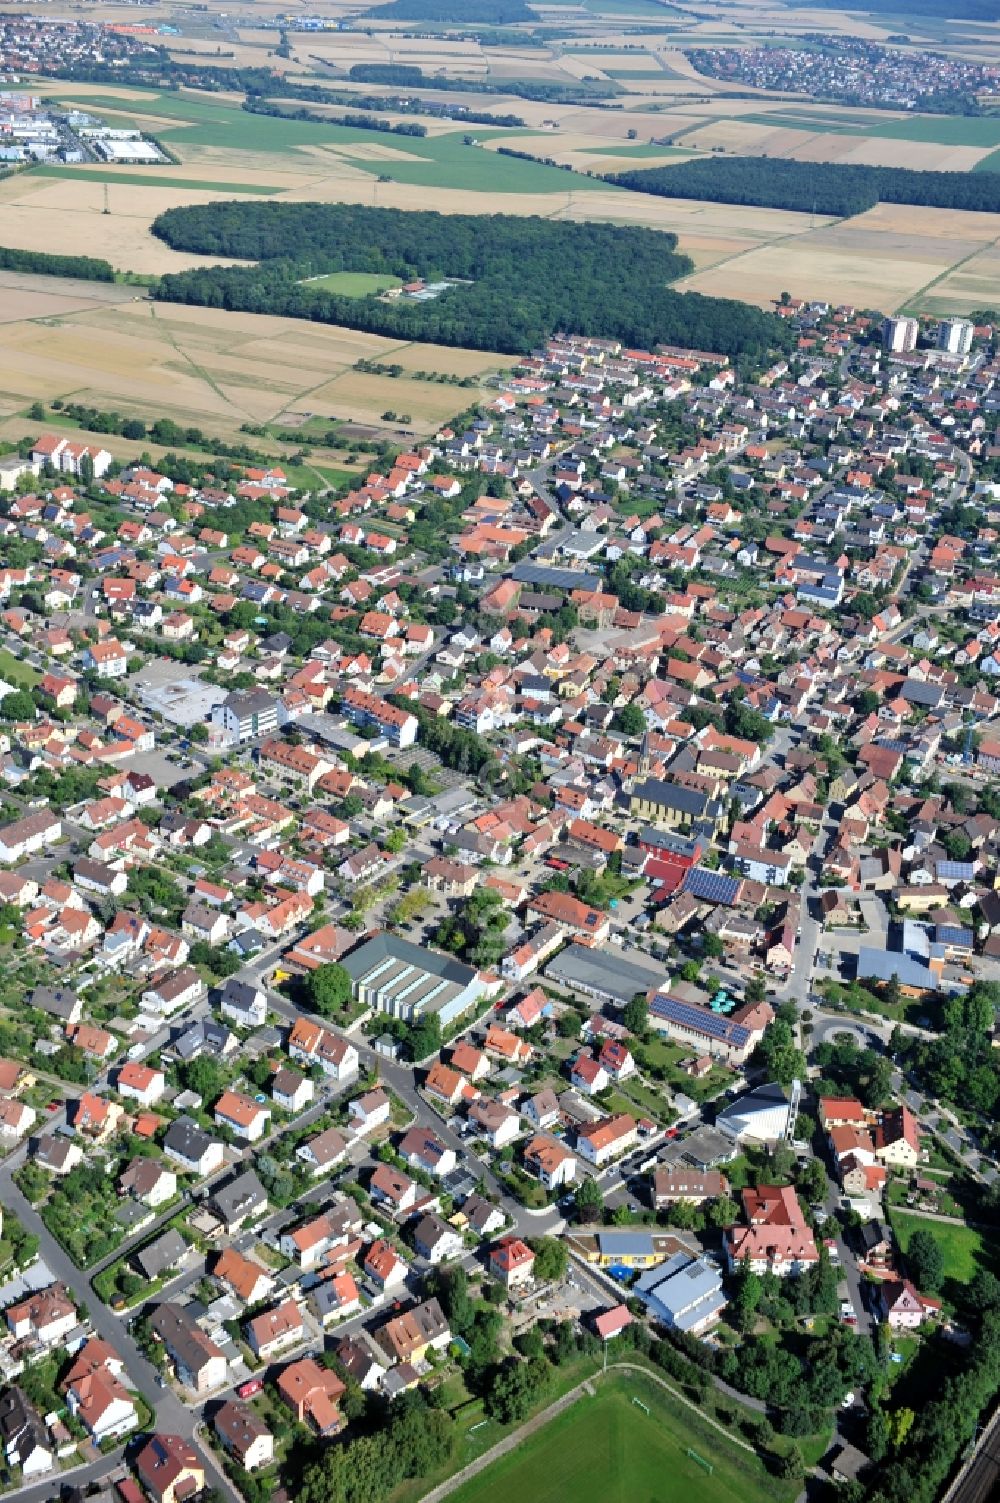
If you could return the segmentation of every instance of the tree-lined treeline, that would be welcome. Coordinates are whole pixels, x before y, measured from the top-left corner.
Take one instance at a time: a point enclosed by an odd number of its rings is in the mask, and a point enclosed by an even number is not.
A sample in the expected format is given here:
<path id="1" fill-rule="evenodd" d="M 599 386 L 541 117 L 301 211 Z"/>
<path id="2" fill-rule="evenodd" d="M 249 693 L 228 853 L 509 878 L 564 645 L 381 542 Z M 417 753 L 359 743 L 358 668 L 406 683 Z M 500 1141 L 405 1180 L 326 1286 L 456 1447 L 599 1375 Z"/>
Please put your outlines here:
<path id="1" fill-rule="evenodd" d="M 520 354 L 562 328 L 648 347 L 662 341 L 737 355 L 787 347 L 791 336 L 780 319 L 734 301 L 673 292 L 668 282 L 691 269 L 690 259 L 676 252 L 676 236 L 643 228 L 557 222 L 535 217 L 455 215 L 341 204 L 218 202 L 169 210 L 154 221 L 153 232 L 174 249 L 259 263 L 253 266 L 204 267 L 162 277 L 153 295 L 164 300 L 306 318 L 400 338 Z M 426 302 L 340 296 L 305 279 L 344 270 L 390 274 L 402 280 L 454 278 L 459 284 Z"/>
<path id="2" fill-rule="evenodd" d="M 961 173 L 798 161 L 757 156 L 733 158 L 714 157 L 694 160 L 671 166 L 632 170 L 610 175 L 607 180 L 629 189 L 659 196 L 817 212 L 842 217 L 864 213 L 879 202 L 991 212 L 1000 212 L 1000 174 L 989 172 Z"/>
<path id="3" fill-rule="evenodd" d="M 0 269 L 107 282 L 114 282 L 114 269 L 106 260 L 80 255 L 64 254 L 0 247 Z"/>
<path id="4" fill-rule="evenodd" d="M 270 99 L 248 95 L 242 107 L 249 112 L 283 118 L 316 122 L 334 127 L 344 127 L 414 137 L 424 137 L 428 134 L 426 126 L 416 122 L 395 122 L 372 114 L 353 112 L 338 116 L 325 116 L 304 107 L 293 109 L 282 108 L 280 104 Z"/>
<path id="5" fill-rule="evenodd" d="M 522 117 L 512 114 L 501 114 L 415 98 L 408 94 L 361 94 L 343 89 L 329 88 L 322 85 L 297 82 L 267 70 L 244 70 L 240 75 L 239 87 L 245 88 L 247 94 L 267 98 L 300 100 L 333 105 L 347 105 L 356 110 L 370 111 L 391 110 L 396 113 L 423 115 L 434 118 L 446 117 L 460 123 L 475 123 L 501 127 L 523 127 L 526 122 Z"/>
<path id="6" fill-rule="evenodd" d="M 613 97 L 625 92 L 623 86 L 615 80 L 590 78 L 568 81 L 506 78 L 493 80 L 487 77 L 467 79 L 425 73 L 419 66 L 399 63 L 364 63 L 353 65 L 350 70 L 351 80 L 391 86 L 443 90 L 448 92 L 495 93 L 542 101 L 569 101 L 582 98 L 593 100 Z"/>

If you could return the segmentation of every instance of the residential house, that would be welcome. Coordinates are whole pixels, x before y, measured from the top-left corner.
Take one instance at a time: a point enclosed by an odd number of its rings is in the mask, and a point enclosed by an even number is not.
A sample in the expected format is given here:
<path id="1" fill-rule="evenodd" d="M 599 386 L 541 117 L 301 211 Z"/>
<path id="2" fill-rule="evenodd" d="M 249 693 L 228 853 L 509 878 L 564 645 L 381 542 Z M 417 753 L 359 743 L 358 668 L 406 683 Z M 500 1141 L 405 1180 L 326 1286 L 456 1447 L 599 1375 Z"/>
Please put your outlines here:
<path id="1" fill-rule="evenodd" d="M 227 1363 L 223 1352 L 199 1327 L 186 1307 L 169 1303 L 159 1303 L 148 1320 L 153 1337 L 161 1341 L 174 1367 L 179 1384 L 197 1393 L 208 1393 L 222 1386 L 227 1378 Z"/>
<path id="2" fill-rule="evenodd" d="M 451 1343 L 451 1330 L 436 1298 L 431 1298 L 390 1320 L 375 1333 L 375 1340 L 393 1363 L 419 1362 L 428 1350 L 442 1351 Z"/>
<path id="3" fill-rule="evenodd" d="M 267 1426 L 250 1404 L 229 1399 L 214 1415 L 212 1422 L 216 1434 L 225 1450 L 245 1472 L 251 1472 L 270 1463 L 274 1457 L 274 1438 Z"/>
<path id="4" fill-rule="evenodd" d="M 178 1435 L 155 1432 L 138 1453 L 135 1460 L 135 1470 L 142 1486 L 153 1503 L 181 1503 L 198 1495 L 205 1488 L 205 1469 L 200 1454 L 192 1442 Z"/>
<path id="5" fill-rule="evenodd" d="M 503 1237 L 491 1250 L 489 1258 L 490 1273 L 511 1293 L 533 1282 L 534 1252 L 522 1239 L 516 1236 Z"/>

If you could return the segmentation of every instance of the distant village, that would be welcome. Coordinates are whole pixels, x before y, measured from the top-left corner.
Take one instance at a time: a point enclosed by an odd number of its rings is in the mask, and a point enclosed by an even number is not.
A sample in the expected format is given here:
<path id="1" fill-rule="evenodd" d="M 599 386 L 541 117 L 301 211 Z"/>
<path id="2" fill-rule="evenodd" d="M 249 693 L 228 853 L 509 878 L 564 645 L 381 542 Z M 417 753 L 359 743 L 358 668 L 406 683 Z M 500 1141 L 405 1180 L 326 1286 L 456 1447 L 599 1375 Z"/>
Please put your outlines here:
<path id="1" fill-rule="evenodd" d="M 925 110 L 946 107 L 949 112 L 961 113 L 963 108 L 995 106 L 1000 100 L 1000 67 L 920 50 L 905 51 L 856 38 L 821 34 L 804 38 L 802 47 L 698 48 L 687 54 L 699 71 L 711 77 L 745 83 L 753 87 L 805 95 L 813 99 L 906 110 Z"/>

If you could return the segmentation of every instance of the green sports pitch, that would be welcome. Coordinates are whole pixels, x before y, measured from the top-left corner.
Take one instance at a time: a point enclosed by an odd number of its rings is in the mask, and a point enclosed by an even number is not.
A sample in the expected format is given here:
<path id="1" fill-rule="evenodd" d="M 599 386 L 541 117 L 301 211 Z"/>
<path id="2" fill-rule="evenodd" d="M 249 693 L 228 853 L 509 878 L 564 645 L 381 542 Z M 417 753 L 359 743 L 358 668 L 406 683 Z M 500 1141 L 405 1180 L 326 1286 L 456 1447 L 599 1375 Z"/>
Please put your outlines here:
<path id="1" fill-rule="evenodd" d="M 718 1503 L 739 1498 L 740 1503 L 777 1503 L 794 1497 L 798 1487 L 768 1478 L 756 1457 L 737 1447 L 702 1423 L 694 1412 L 644 1376 L 638 1373 L 598 1379 L 595 1395 L 582 1394 L 572 1406 L 451 1495 L 451 1503 L 497 1503 L 512 1498 L 545 1503 L 655 1503 Z"/>

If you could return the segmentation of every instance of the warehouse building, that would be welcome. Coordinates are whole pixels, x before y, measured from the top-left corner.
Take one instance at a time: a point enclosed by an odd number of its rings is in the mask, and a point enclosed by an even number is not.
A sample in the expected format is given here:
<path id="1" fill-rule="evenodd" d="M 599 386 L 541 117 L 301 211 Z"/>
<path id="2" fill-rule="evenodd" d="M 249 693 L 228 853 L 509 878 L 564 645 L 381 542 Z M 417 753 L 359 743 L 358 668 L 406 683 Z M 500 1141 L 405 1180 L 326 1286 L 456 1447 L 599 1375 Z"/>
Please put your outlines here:
<path id="1" fill-rule="evenodd" d="M 636 994 L 656 990 L 665 984 L 666 972 L 664 968 L 643 964 L 625 957 L 622 951 L 594 949 L 582 944 L 570 944 L 549 962 L 544 971 L 546 980 L 553 984 L 567 987 L 623 1009 Z"/>
<path id="2" fill-rule="evenodd" d="M 473 1005 L 488 989 L 487 982 L 479 972 L 447 955 L 411 943 L 392 934 L 378 933 L 340 961 L 351 977 L 355 998 L 375 1010 L 410 1023 L 430 1014 L 437 1014 L 444 1028 Z"/>

